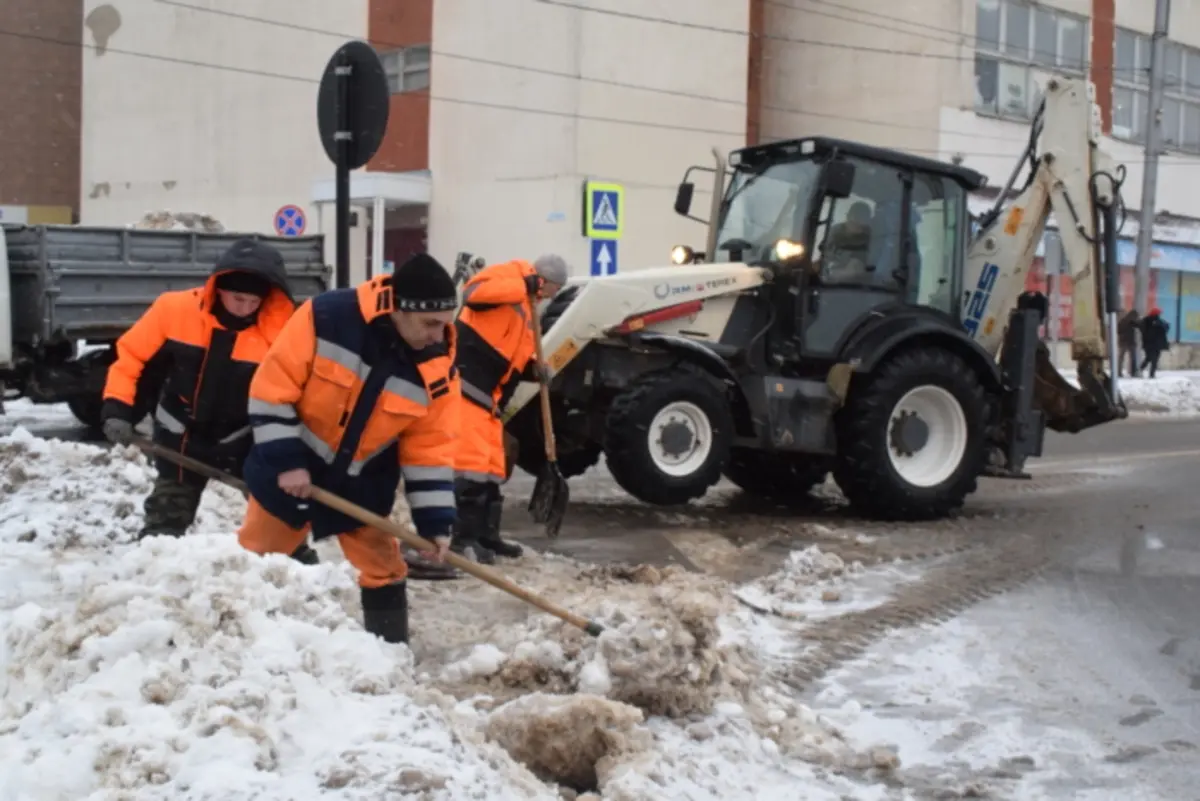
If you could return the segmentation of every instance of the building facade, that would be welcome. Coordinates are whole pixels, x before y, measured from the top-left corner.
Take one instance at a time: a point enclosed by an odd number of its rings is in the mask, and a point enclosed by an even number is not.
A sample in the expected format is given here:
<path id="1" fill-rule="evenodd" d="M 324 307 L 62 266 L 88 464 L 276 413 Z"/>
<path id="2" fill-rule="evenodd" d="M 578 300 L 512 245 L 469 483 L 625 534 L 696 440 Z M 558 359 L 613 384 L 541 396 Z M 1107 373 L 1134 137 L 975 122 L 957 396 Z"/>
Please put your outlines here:
<path id="1" fill-rule="evenodd" d="M 811 134 L 835 135 L 965 163 L 1001 187 L 1024 147 L 1041 84 L 1054 72 L 1088 77 L 1095 85 L 1109 153 L 1129 171 L 1123 194 L 1132 216 L 1123 229 L 1122 261 L 1131 267 L 1139 198 L 1154 0 L 1052 0 L 1034 5 L 1014 0 L 663 0 L 338 0 L 86 1 L 81 58 L 84 83 L 81 212 L 84 223 L 127 224 L 151 210 L 205 211 L 236 231 L 332 232 L 333 170 L 320 145 L 315 124 L 315 91 L 326 60 L 344 40 L 364 37 L 380 52 L 392 90 L 388 136 L 373 160 L 354 176 L 353 277 L 384 269 L 415 250 L 427 249 L 447 264 L 463 249 L 496 261 L 558 250 L 585 274 L 592 256 L 582 230 L 585 180 L 623 186 L 619 271 L 662 263 L 672 243 L 698 241 L 699 229 L 672 210 L 673 189 L 688 166 L 710 164 L 712 149 Z M 1200 199 L 1190 190 L 1200 170 L 1200 10 L 1183 5 L 1172 16 L 1167 100 L 1162 115 L 1167 150 L 1160 171 L 1152 304 L 1162 307 L 1181 342 L 1200 341 Z M 1050 291 L 1059 310 L 1069 309 L 1070 278 L 1059 274 L 1052 231 L 1030 282 Z M 1070 320 L 1057 313 L 1050 333 L 1070 337 Z"/>
<path id="2" fill-rule="evenodd" d="M 21 223 L 70 223 L 80 204 L 80 112 L 82 4 L 79 0 L 4 0 L 0 36 L 0 106 L 4 111 L 0 116 L 0 222 Z"/>
<path id="3" fill-rule="evenodd" d="M 1122 194 L 1129 211 L 1119 248 L 1124 302 L 1131 305 L 1148 97 L 1154 0 L 1051 0 L 1034 4 L 1014 0 L 898 0 L 885 6 L 868 0 L 799 0 L 789 4 L 762 2 L 768 36 L 763 38 L 761 125 L 763 138 L 783 138 L 809 133 L 830 134 L 960 162 L 987 175 L 991 186 L 1002 187 L 1026 145 L 1030 123 L 1046 78 L 1055 73 L 1086 77 L 1094 83 L 1105 135 L 1102 147 L 1128 170 Z M 1161 307 L 1178 342 L 1200 342 L 1200 199 L 1193 186 L 1200 177 L 1200 7 L 1176 3 L 1170 21 L 1166 98 L 1161 117 L 1165 146 L 1160 165 L 1149 305 Z M 1029 285 L 1046 290 L 1056 302 L 1050 334 L 1070 339 L 1070 278 L 1059 273 L 1058 242 L 1052 230 L 1043 242 Z M 986 209 L 992 198 L 979 197 L 974 208 Z"/>
<path id="4" fill-rule="evenodd" d="M 356 216 L 351 245 L 355 278 L 365 274 L 373 242 L 381 244 L 380 270 L 414 250 L 426 248 L 446 264 L 463 249 L 495 261 L 559 251 L 586 274 L 591 253 L 581 230 L 583 182 L 589 180 L 622 185 L 624 227 L 616 268 L 665 262 L 672 242 L 697 239 L 696 227 L 673 212 L 674 189 L 690 163 L 711 164 L 711 147 L 727 150 L 745 143 L 748 4 L 708 0 L 659 4 L 662 16 L 636 0 L 610 2 L 589 11 L 590 0 L 292 0 L 182 0 L 159 3 L 86 0 L 89 14 L 105 7 L 116 21 L 103 48 L 88 30 L 83 58 L 84 100 L 82 219 L 89 224 L 128 224 L 150 210 L 199 211 L 216 216 L 228 229 L 270 232 L 285 207 L 297 206 L 305 223 L 288 229 L 332 232 L 333 169 L 320 146 L 315 119 L 316 88 L 328 57 L 347 39 L 366 38 L 381 55 L 393 91 L 387 135 L 376 157 L 352 179 Z M 638 18 L 664 16 L 660 24 Z"/>

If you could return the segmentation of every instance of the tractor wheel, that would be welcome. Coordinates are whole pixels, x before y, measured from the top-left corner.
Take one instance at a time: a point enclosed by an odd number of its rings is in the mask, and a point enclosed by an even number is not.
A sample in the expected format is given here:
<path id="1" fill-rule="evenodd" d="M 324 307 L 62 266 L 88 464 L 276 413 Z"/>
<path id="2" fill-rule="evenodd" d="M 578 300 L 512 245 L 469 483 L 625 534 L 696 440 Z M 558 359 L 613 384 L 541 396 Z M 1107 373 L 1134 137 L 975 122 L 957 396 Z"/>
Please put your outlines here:
<path id="1" fill-rule="evenodd" d="M 725 391 L 716 379 L 700 369 L 684 366 L 643 375 L 614 400 L 606 417 L 604 452 L 608 467 L 614 479 L 625 491 L 644 502 L 657 505 L 678 505 L 703 496 L 711 486 L 718 482 L 729 455 L 734 428 L 732 414 Z"/>
<path id="2" fill-rule="evenodd" d="M 557 452 L 558 466 L 563 478 L 571 478 L 581 475 L 589 470 L 599 461 L 601 454 L 601 447 L 590 443 L 582 447 Z M 531 476 L 538 476 L 545 464 L 544 439 L 539 436 L 536 441 L 529 440 L 518 444 L 515 464 Z"/>
<path id="3" fill-rule="evenodd" d="M 829 464 L 826 459 L 816 456 L 773 453 L 734 448 L 724 470 L 725 477 L 748 494 L 776 501 L 786 501 L 806 495 L 813 487 L 823 482 L 829 471 Z"/>
<path id="4" fill-rule="evenodd" d="M 834 469 L 834 478 L 856 512 L 868 517 L 883 520 L 926 520 L 944 517 L 961 507 L 967 495 L 974 492 L 986 460 L 986 436 L 990 399 L 976 374 L 960 357 L 939 348 L 905 351 L 883 364 L 861 387 L 852 388 L 846 406 L 838 413 L 837 430 L 839 452 Z"/>

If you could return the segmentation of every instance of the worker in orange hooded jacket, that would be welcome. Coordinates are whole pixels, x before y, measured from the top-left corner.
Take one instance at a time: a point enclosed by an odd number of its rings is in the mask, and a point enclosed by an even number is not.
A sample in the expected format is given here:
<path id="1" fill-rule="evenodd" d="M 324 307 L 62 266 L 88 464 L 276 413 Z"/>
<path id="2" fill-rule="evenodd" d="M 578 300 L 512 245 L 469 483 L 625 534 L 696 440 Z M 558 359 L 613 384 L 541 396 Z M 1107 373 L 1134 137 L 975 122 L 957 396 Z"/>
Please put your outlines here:
<path id="1" fill-rule="evenodd" d="M 434 560 L 440 561 L 449 546 L 455 517 L 454 466 L 459 413 L 459 383 L 454 365 L 454 317 L 458 291 L 446 270 L 434 259 L 421 253 L 400 266 L 394 274 L 316 296 L 298 309 L 266 355 L 250 387 L 249 412 L 255 442 L 243 469 L 251 496 L 238 541 L 255 553 L 289 553 L 311 533 L 316 540 L 336 535 L 348 561 L 358 570 L 365 629 L 390 642 L 408 641 L 406 578 L 409 570 L 394 538 L 309 498 L 316 485 L 385 518 L 391 512 L 402 475 L 413 522 L 420 536 L 437 544 Z"/>
<path id="2" fill-rule="evenodd" d="M 108 370 L 102 414 L 103 431 L 112 442 L 129 443 L 141 416 L 134 411 L 155 400 L 153 441 L 238 476 L 251 444 L 246 402 L 253 373 L 296 308 L 287 285 L 283 256 L 272 246 L 248 238 L 235 241 L 220 257 L 204 287 L 164 293 L 116 343 L 117 358 Z M 182 536 L 194 519 L 207 479 L 159 458 L 154 488 L 144 503 L 145 519 L 141 537 L 156 535 Z M 300 542 L 295 558 L 312 562 L 316 553 Z"/>
<path id="3" fill-rule="evenodd" d="M 534 301 L 555 296 L 568 279 L 568 268 L 563 258 L 549 254 L 532 263 L 520 260 L 484 267 L 465 284 L 462 309 L 456 323 L 458 346 L 456 361 L 462 381 L 461 435 L 457 452 L 455 489 L 458 513 L 453 549 L 488 565 L 497 555 L 509 558 L 520 557 L 521 547 L 501 539 L 500 528 L 503 499 L 500 487 L 507 475 L 501 412 L 522 380 L 540 380 L 544 367 L 536 363 L 532 325 L 539 325 Z"/>

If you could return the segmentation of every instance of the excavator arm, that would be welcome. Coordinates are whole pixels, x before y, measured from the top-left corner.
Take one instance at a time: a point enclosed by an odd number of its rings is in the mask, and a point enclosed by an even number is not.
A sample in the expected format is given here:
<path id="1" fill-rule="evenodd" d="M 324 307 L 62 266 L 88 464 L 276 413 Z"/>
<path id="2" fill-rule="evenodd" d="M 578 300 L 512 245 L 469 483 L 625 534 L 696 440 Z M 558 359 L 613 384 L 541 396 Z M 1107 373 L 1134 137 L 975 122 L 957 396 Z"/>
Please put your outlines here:
<path id="1" fill-rule="evenodd" d="M 1073 386 L 1057 371 L 1043 342 L 1037 345 L 1034 400 L 1052 430 L 1074 432 L 1127 416 L 1117 388 L 1115 327 L 1118 311 L 1116 243 L 1122 206 L 1119 192 L 1125 171 L 1099 148 L 1099 112 L 1093 101 L 1094 87 L 1086 81 L 1057 77 L 1048 81 L 1042 106 L 1034 120 L 1028 148 L 994 207 L 986 214 L 968 251 L 964 274 L 965 300 L 962 323 L 970 335 L 990 354 L 1000 355 L 1010 315 L 1017 307 L 1050 213 L 1054 213 L 1073 284 L 1072 300 L 1074 328 L 1072 355 L 1078 366 L 1079 388 Z M 1025 166 L 1029 166 L 1025 184 L 1012 200 L 1007 200 Z"/>

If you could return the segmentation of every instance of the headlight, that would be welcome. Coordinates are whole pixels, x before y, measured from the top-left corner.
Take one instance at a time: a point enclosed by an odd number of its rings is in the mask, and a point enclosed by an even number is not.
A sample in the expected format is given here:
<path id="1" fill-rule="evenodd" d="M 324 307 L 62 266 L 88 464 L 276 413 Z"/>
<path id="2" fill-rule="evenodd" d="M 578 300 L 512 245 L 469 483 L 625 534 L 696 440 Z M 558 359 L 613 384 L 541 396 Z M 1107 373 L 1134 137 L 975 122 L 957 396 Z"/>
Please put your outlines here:
<path id="1" fill-rule="evenodd" d="M 684 245 L 678 245 L 671 249 L 670 258 L 672 263 L 676 265 L 682 265 L 691 263 L 695 257 L 695 253 L 693 249 Z"/>
<path id="2" fill-rule="evenodd" d="M 788 261 L 802 257 L 805 253 L 805 249 L 803 245 L 786 239 L 779 239 L 774 246 L 774 255 L 776 260 L 781 262 Z"/>

